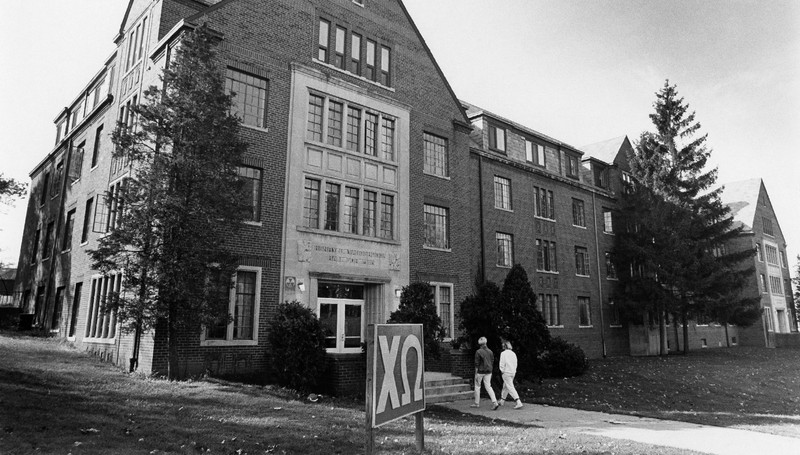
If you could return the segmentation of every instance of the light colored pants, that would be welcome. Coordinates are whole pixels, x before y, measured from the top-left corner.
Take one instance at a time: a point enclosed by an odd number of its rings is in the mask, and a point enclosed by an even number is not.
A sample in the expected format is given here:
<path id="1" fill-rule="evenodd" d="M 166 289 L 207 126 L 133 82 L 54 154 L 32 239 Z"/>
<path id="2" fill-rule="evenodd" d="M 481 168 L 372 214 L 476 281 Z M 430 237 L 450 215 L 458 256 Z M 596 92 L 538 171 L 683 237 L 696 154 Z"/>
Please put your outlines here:
<path id="1" fill-rule="evenodd" d="M 502 373 L 502 377 L 503 383 L 503 387 L 501 393 L 501 400 L 505 400 L 507 396 L 511 395 L 511 398 L 515 401 L 519 400 L 519 396 L 515 388 L 514 384 L 514 380 L 515 374 Z"/>
<path id="2" fill-rule="evenodd" d="M 482 382 L 493 404 L 497 402 L 496 397 L 493 390 L 491 386 L 491 379 L 492 375 L 491 373 L 483 374 L 476 372 L 474 382 L 474 400 L 475 404 L 480 404 L 480 396 L 481 384 Z"/>

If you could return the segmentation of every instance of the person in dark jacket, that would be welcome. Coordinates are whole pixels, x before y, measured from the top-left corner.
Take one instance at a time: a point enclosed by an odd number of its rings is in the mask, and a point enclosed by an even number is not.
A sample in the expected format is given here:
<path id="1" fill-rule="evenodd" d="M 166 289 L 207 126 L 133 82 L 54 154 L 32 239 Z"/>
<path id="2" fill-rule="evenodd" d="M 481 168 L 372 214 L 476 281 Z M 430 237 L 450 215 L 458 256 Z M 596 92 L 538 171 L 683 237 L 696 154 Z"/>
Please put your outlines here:
<path id="1" fill-rule="evenodd" d="M 493 410 L 496 410 L 499 406 L 494 392 L 491 386 L 491 380 L 494 360 L 494 356 L 492 352 L 487 346 L 487 339 L 481 336 L 478 341 L 479 347 L 475 354 L 475 369 L 474 392 L 474 404 L 469 406 L 473 408 L 480 408 L 480 397 L 481 384 L 482 382 L 493 404 Z"/>

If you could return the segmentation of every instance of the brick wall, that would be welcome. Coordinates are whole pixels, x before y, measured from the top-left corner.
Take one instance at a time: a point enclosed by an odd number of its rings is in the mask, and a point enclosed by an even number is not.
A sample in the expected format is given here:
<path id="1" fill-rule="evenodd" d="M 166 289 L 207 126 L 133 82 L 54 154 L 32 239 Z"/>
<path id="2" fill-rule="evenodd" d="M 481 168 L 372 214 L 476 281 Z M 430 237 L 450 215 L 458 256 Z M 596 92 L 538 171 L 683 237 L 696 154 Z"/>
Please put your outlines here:
<path id="1" fill-rule="evenodd" d="M 364 394 L 366 385 L 366 357 L 362 354 L 328 354 L 326 357 L 326 370 L 327 368 L 326 381 L 324 387 L 326 392 L 337 396 L 356 395 Z"/>

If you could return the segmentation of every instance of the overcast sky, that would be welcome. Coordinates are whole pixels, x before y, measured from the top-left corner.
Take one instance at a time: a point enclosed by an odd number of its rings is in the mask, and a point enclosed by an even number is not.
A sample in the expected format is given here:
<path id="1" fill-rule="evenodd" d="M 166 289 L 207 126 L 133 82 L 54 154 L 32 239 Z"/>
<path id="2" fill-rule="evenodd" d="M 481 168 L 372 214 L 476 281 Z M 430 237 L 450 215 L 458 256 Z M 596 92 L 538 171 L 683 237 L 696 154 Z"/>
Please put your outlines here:
<path id="1" fill-rule="evenodd" d="M 580 146 L 623 135 L 634 139 L 651 127 L 649 120 L 655 93 L 668 78 L 697 115 L 712 151 L 712 165 L 719 167 L 719 183 L 763 177 L 788 244 L 791 265 L 800 250 L 800 212 L 794 207 L 800 188 L 800 2 L 792 0 L 670 0 L 591 0 L 405 0 L 406 5 L 458 97 L 572 145 Z M 0 136 L 5 140 L 0 148 L 2 174 L 27 181 L 30 170 L 52 149 L 55 136 L 53 120 L 62 108 L 71 102 L 114 49 L 113 42 L 128 0 L 28 0 L 0 1 Z M 0 206 L 0 262 L 17 263 L 27 200 L 17 202 L 15 208 Z"/>

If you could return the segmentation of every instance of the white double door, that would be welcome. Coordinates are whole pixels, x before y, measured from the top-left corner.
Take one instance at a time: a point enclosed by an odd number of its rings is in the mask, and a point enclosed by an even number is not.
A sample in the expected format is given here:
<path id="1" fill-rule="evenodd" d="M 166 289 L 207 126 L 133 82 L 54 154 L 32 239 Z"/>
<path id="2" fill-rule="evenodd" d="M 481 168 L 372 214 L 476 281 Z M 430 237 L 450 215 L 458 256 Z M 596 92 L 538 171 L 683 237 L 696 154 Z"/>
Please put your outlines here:
<path id="1" fill-rule="evenodd" d="M 364 300 L 321 298 L 318 300 L 319 316 L 325 331 L 326 340 L 325 340 L 327 352 L 350 353 L 360 353 L 363 336 L 363 320 Z"/>

